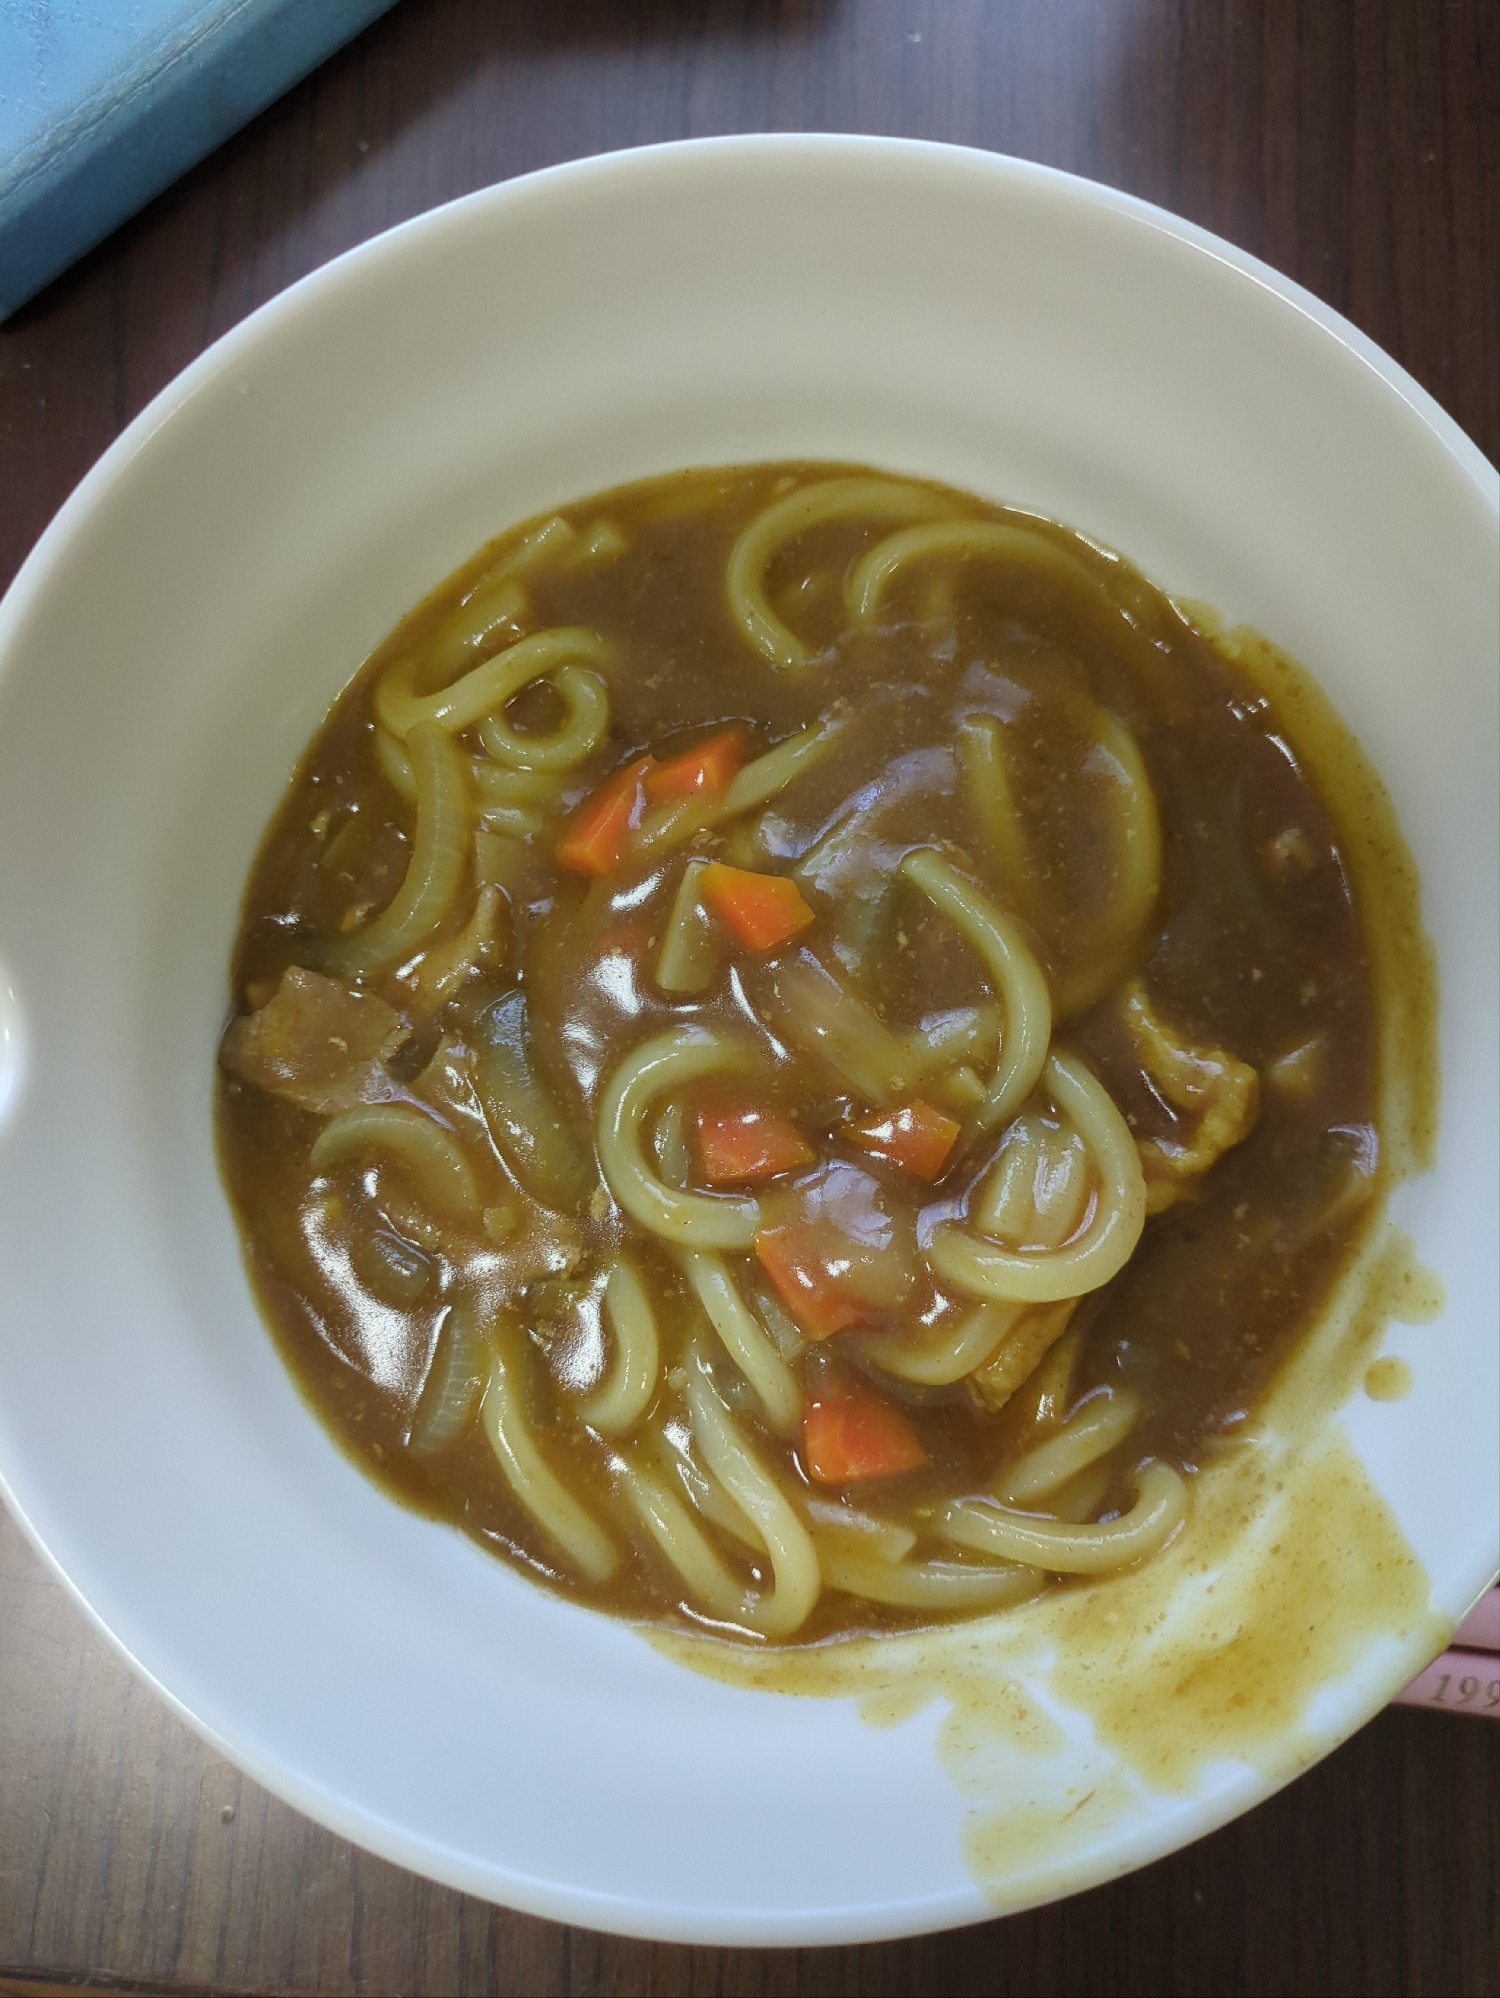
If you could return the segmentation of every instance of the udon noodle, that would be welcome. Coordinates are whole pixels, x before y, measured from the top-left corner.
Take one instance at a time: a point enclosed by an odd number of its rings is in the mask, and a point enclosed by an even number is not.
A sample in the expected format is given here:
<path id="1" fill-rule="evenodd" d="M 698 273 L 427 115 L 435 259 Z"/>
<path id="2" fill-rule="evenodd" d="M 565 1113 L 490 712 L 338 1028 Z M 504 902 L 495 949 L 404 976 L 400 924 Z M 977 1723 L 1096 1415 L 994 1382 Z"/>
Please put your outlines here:
<path id="1" fill-rule="evenodd" d="M 1197 1467 L 1233 1433 L 1317 1306 L 1365 1219 L 1377 1176 L 1370 985 L 1337 830 L 1261 692 L 1127 563 L 1058 525 L 919 480 L 794 464 L 673 477 L 585 501 L 500 538 L 412 614 L 341 697 L 299 769 L 254 867 L 234 962 L 235 1013 L 221 1047 L 220 1145 L 259 1298 L 301 1385 L 341 1443 L 385 1485 L 562 1590 L 617 1612 L 783 1643 L 1007 1609 L 1044 1589 L 1151 1559 L 1184 1525 Z"/>

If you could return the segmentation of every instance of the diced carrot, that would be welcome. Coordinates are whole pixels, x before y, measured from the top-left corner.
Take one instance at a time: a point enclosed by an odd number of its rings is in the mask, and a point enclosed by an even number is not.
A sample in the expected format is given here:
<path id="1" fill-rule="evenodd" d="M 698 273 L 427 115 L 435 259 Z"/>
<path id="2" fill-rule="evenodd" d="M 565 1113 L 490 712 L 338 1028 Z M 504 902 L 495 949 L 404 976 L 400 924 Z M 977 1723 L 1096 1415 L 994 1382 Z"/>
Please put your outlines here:
<path id="1" fill-rule="evenodd" d="M 696 1110 L 697 1138 L 704 1176 L 711 1183 L 753 1181 L 775 1177 L 813 1163 L 816 1155 L 791 1120 L 747 1100 L 714 1102 Z"/>
<path id="2" fill-rule="evenodd" d="M 940 1177 L 961 1131 L 961 1124 L 922 1099 L 916 1099 L 888 1114 L 853 1127 L 850 1133 L 856 1143 L 871 1153 L 893 1161 L 921 1179 L 930 1181 Z"/>
<path id="3" fill-rule="evenodd" d="M 721 732 L 675 758 L 657 765 L 646 779 L 647 796 L 653 804 L 694 796 L 700 792 L 715 793 L 726 789 L 743 762 L 747 745 L 747 735 L 743 728 L 735 726 Z"/>
<path id="4" fill-rule="evenodd" d="M 605 781 L 571 813 L 554 850 L 560 866 L 591 876 L 607 875 L 618 863 L 630 833 L 644 814 L 646 778 L 656 765 L 649 754 Z"/>
<path id="5" fill-rule="evenodd" d="M 713 861 L 703 868 L 700 878 L 700 898 L 738 942 L 757 951 L 767 951 L 787 941 L 814 921 L 816 916 L 791 878 L 738 869 Z"/>
<path id="6" fill-rule="evenodd" d="M 833 1484 L 898 1475 L 927 1463 L 927 1453 L 901 1409 L 864 1384 L 843 1384 L 826 1398 L 810 1397 L 805 1416 L 804 1461 L 809 1476 L 820 1483 Z"/>
<path id="7" fill-rule="evenodd" d="M 759 1231 L 754 1238 L 755 1252 L 800 1328 L 812 1339 L 823 1339 L 864 1320 L 867 1306 L 840 1285 L 838 1269 L 837 1235 L 816 1223 L 791 1222 Z"/>

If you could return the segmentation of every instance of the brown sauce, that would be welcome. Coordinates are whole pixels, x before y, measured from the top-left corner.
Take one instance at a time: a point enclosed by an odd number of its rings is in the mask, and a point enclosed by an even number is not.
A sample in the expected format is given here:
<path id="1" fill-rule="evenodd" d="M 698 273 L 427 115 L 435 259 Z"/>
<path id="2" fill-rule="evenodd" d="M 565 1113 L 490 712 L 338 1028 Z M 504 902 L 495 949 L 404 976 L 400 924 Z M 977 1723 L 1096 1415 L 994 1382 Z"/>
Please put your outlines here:
<path id="1" fill-rule="evenodd" d="M 622 1460 L 671 1493 L 751 1604 L 782 1582 L 707 1462 L 682 1368 L 699 1352 L 707 1391 L 818 1546 L 885 1528 L 906 1545 L 897 1560 L 984 1571 L 997 1558 L 943 1535 L 955 1499 L 1088 1532 L 1130 1518 L 1143 1463 L 1192 1475 L 1234 1437 L 1310 1324 L 1368 1223 L 1382 1171 L 1376 1001 L 1345 836 L 1300 757 L 1278 694 L 1118 558 L 1036 518 L 908 482 L 932 518 L 1018 530 L 1018 542 L 913 554 L 853 616 L 850 578 L 913 518 L 855 512 L 783 536 L 761 571 L 764 604 L 808 661 L 778 665 L 736 612 L 725 574 L 751 522 L 785 495 L 858 473 L 797 464 L 677 476 L 580 502 L 533 561 L 522 529 L 490 545 L 405 622 L 338 700 L 270 826 L 246 892 L 219 1100 L 220 1149 L 261 1307 L 299 1385 L 338 1441 L 389 1490 L 583 1601 L 630 1616 L 806 1641 L 972 1615 L 973 1604 L 916 1607 L 825 1584 L 794 1629 L 767 1627 L 696 1594 L 621 1492 Z M 1002 1303 L 999 1344 L 954 1380 L 912 1380 L 878 1356 L 935 1347 L 988 1298 L 933 1269 L 932 1245 L 946 1228 L 1036 1263 L 1049 1251 L 1041 1165 L 1025 1182 L 1021 1222 L 988 1234 L 976 1219 L 1007 1143 L 1073 1148 L 1083 1189 L 1061 1248 L 1103 1225 L 1112 1182 L 1047 1078 L 986 1129 L 985 1103 L 1016 1039 L 1016 1011 L 986 959 L 904 863 L 929 850 L 1000 912 L 1051 992 L 1051 1047 L 1084 1066 L 1123 1116 L 1151 1210 L 1123 1267 L 1077 1300 Z M 493 792 L 439 921 L 396 961 L 360 965 L 358 942 L 402 888 L 423 838 L 377 747 L 380 688 L 405 674 L 413 702 L 539 632 L 592 633 L 608 728 L 581 762 Z M 782 1420 L 707 1322 L 679 1250 L 630 1214 L 596 1141 L 611 1082 L 638 1049 L 685 1026 L 753 1051 L 749 1073 L 676 1086 L 648 1107 L 646 1145 L 661 1180 L 722 1201 L 760 1200 L 755 1242 L 711 1249 L 797 1395 L 797 1421 Z M 810 730 L 828 742 L 768 798 L 716 818 L 712 784 L 680 808 L 636 794 L 622 850 L 596 875 L 558 863 L 559 840 L 588 827 L 610 779 L 650 755 L 656 772 L 734 731 L 739 770 Z M 419 1452 L 462 1313 L 482 1372 L 503 1354 L 513 1422 L 614 1552 L 608 1577 L 594 1579 L 521 1497 L 475 1387 L 449 1442 Z M 796 885 L 807 925 L 768 945 L 746 944 L 713 909 L 697 918 L 711 967 L 700 990 L 662 990 L 662 958 L 686 865 L 697 860 Z M 319 1135 L 362 1103 L 403 1109 L 440 1126 L 471 1175 L 457 1220 L 436 1210 L 428 1179 L 379 1142 L 315 1165 Z M 583 1419 L 617 1348 L 604 1289 L 621 1254 L 640 1277 L 654 1319 L 658 1364 L 640 1417 L 612 1436 Z M 1088 1410 L 1130 1406 L 1128 1433 L 1075 1480 L 1029 1504 L 1002 1498 L 1006 1477 Z M 360 1065 L 340 1023 L 292 1021 L 270 1055 L 242 1023 L 278 1003 L 289 966 L 382 1006 Z M 805 1406 L 863 1409 L 880 1457 L 885 1410 L 922 1461 L 864 1476 L 820 1476 Z M 909 1065 L 875 1088 L 810 1029 L 809 978 L 842 991 Z M 809 1158 L 768 1179 L 709 1180 L 708 1133 L 746 1118 L 795 1132 Z M 916 1101 L 956 1136 L 933 1178 L 869 1129 Z M 569 718 L 555 678 L 541 678 L 501 710 L 514 742 L 544 741 Z M 811 1304 L 762 1239 L 822 1227 Z M 446 736 L 464 759 L 492 760 L 473 724 Z M 469 646 L 454 635 L 488 600 L 500 610 Z M 999 768 L 1004 812 L 983 784 Z"/>

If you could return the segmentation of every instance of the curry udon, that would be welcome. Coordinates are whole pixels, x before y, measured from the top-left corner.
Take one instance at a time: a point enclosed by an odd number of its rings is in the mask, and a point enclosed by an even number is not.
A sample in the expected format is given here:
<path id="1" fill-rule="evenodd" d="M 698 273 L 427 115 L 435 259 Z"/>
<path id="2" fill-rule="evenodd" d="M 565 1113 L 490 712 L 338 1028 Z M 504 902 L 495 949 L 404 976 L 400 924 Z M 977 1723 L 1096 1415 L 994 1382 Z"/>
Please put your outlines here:
<path id="1" fill-rule="evenodd" d="M 340 1442 L 385 1485 L 561 1589 L 621 1613 L 798 1641 L 1001 1608 L 1050 1585 L 1146 1559 L 1180 1528 L 1196 1467 L 1229 1440 L 1322 1297 L 1366 1214 L 1378 1172 L 1371 986 L 1338 834 L 1264 695 L 1125 561 L 1051 522 L 918 481 L 801 463 L 679 475 L 588 499 L 497 540 L 409 618 L 340 698 L 298 770 L 255 863 L 239 932 L 218 1102 L 222 1155 L 258 1296 L 297 1380 Z"/>

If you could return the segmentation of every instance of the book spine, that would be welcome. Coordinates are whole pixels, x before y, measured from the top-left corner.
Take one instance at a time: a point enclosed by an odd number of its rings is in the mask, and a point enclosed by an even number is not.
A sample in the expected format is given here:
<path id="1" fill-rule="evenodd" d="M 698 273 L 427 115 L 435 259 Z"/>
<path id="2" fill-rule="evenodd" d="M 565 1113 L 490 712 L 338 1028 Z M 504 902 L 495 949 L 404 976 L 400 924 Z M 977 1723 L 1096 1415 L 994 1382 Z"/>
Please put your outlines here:
<path id="1" fill-rule="evenodd" d="M 123 221 L 393 4 L 388 0 L 240 0 L 197 17 L 180 35 L 150 49 L 106 91 L 79 106 L 68 120 L 12 165 L 0 186 L 0 319 L 4 318 Z"/>
<path id="2" fill-rule="evenodd" d="M 1500 1588 L 1491 1588 L 1455 1632 L 1452 1645 L 1396 1697 L 1396 1703 L 1426 1707 L 1432 1710 L 1500 1719 Z"/>

